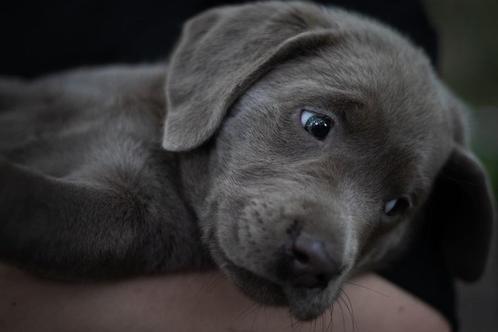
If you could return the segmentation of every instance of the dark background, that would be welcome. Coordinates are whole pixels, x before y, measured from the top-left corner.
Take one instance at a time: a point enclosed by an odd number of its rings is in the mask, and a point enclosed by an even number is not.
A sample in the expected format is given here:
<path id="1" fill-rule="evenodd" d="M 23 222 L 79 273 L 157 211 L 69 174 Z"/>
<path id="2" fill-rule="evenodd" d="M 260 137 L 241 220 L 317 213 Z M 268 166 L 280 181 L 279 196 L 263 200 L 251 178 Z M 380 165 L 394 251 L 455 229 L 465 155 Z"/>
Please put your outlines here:
<path id="1" fill-rule="evenodd" d="M 473 121 L 472 127 L 473 147 L 488 170 L 493 180 L 494 191 L 498 194 L 498 0 L 425 0 L 425 5 L 438 32 L 440 45 L 440 69 L 443 80 L 460 96 L 467 102 L 471 109 Z M 461 330 L 467 332 L 498 331 L 498 239 L 496 235 L 498 226 L 495 221 L 494 246 L 484 278 L 478 283 L 471 285 L 459 285 L 459 303 Z"/>
<path id="2" fill-rule="evenodd" d="M 239 3 L 244 1 L 222 0 L 158 0 L 144 0 L 140 1 L 118 0 L 97 1 L 93 0 L 11 1 L 0 1 L 0 39 L 2 51 L 0 55 L 0 73 L 30 77 L 63 69 L 84 65 L 123 62 L 153 61 L 165 56 L 178 36 L 184 20 L 202 10 L 224 3 Z M 381 1 L 355 0 L 316 0 L 316 2 L 339 5 L 371 14 L 407 32 L 412 39 L 429 51 L 432 57 L 436 58 L 436 41 L 419 0 L 407 1 L 385 0 Z"/>

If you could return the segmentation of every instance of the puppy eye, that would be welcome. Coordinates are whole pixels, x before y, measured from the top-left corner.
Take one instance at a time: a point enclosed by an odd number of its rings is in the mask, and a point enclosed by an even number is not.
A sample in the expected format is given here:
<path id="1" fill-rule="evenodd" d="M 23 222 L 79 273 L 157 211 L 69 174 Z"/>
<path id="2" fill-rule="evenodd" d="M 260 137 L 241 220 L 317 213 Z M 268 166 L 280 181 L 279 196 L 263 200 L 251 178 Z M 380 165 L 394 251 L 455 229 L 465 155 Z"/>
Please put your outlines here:
<path id="1" fill-rule="evenodd" d="M 333 123 L 331 118 L 327 116 L 315 113 L 304 109 L 301 113 L 301 123 L 304 129 L 312 135 L 318 139 L 321 140 L 325 139 L 330 130 Z"/>
<path id="2" fill-rule="evenodd" d="M 386 202 L 384 206 L 384 213 L 388 216 L 393 216 L 398 215 L 402 213 L 407 210 L 410 205 L 410 204 L 407 198 L 402 197 L 402 198 L 393 199 Z"/>

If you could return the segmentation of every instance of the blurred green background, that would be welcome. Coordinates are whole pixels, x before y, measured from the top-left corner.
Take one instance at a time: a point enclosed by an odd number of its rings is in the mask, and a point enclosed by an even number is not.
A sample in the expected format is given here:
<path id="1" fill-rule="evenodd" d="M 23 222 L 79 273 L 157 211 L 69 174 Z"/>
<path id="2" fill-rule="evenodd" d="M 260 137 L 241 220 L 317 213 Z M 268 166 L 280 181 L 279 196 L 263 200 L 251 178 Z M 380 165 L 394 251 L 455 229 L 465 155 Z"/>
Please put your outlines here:
<path id="1" fill-rule="evenodd" d="M 498 0 L 425 0 L 425 4 L 433 23 L 438 31 L 441 51 L 440 66 L 442 78 L 454 91 L 466 101 L 471 108 L 473 148 L 483 162 L 491 177 L 495 193 L 498 193 Z M 461 332 L 498 331 L 498 237 L 494 235 L 494 242 L 488 268 L 484 277 L 480 282 L 470 285 L 459 284 L 459 304 Z M 497 226 L 495 222 L 495 234 Z"/>
<path id="2" fill-rule="evenodd" d="M 472 127 L 473 147 L 490 172 L 495 190 L 498 189 L 498 48 L 498 0 L 438 0 L 434 1 L 426 0 L 425 3 L 433 22 L 439 34 L 441 51 L 440 66 L 442 77 L 456 93 L 462 97 L 472 107 L 474 122 Z"/>

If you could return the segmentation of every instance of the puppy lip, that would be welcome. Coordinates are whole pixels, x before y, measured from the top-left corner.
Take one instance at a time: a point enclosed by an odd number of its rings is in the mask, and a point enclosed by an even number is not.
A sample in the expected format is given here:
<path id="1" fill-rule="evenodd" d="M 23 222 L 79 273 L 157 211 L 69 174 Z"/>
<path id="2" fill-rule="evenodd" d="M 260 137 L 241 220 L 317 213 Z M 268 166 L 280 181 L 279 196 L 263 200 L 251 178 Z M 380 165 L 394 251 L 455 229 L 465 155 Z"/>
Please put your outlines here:
<path id="1" fill-rule="evenodd" d="M 230 261 L 229 259 L 225 258 L 225 263 L 222 268 L 227 272 L 229 276 L 235 284 L 243 293 L 261 303 L 272 305 L 288 305 L 288 301 L 283 289 L 279 284 L 260 276 L 245 268 L 237 265 Z"/>
<path id="2" fill-rule="evenodd" d="M 288 305 L 288 302 L 284 292 L 282 286 L 268 279 L 258 275 L 244 267 L 238 265 L 229 259 L 227 255 L 216 240 L 210 243 L 210 249 L 213 257 L 218 266 L 222 269 L 237 287 L 246 295 L 259 303 L 271 305 Z"/>
<path id="3" fill-rule="evenodd" d="M 317 288 L 307 289 L 288 287 L 284 288 L 284 292 L 288 300 L 288 305 L 290 313 L 299 320 L 304 321 L 310 321 L 315 319 L 322 315 L 335 301 L 339 295 L 338 289 L 341 289 L 338 283 L 328 286 L 327 290 L 315 289 Z"/>
<path id="4" fill-rule="evenodd" d="M 313 299 L 327 297 L 325 290 L 317 288 L 309 289 L 298 288 L 287 284 L 281 285 L 258 275 L 247 269 L 237 265 L 227 259 L 223 267 L 236 286 L 246 295 L 256 301 L 264 305 L 283 306 L 287 306 L 291 315 L 301 321 L 310 321 L 320 316 L 326 309 L 329 305 L 320 304 L 317 309 L 317 304 Z M 311 301 L 316 303 L 310 307 L 302 304 Z"/>
<path id="5" fill-rule="evenodd" d="M 323 313 L 325 309 L 319 310 L 308 308 L 299 304 L 321 295 L 324 296 L 326 291 L 321 289 L 304 289 L 294 287 L 287 283 L 281 284 L 277 283 L 259 275 L 242 266 L 236 264 L 229 259 L 226 254 L 217 242 L 213 241 L 211 244 L 211 249 L 216 255 L 217 264 L 228 276 L 232 281 L 245 295 L 259 303 L 264 305 L 283 306 L 287 306 L 291 315 L 302 321 L 308 321 L 314 319 Z M 296 302 L 297 298 L 301 299 Z"/>

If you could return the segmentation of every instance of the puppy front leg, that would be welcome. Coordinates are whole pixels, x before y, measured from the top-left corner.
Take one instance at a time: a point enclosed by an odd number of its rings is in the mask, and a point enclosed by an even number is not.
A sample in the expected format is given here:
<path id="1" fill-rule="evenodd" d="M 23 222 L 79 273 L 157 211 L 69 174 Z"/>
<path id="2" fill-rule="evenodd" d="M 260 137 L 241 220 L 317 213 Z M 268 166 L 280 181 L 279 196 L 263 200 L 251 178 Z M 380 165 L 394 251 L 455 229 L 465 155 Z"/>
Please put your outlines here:
<path id="1" fill-rule="evenodd" d="M 193 229 L 187 230 L 184 221 L 181 227 L 169 220 L 161 220 L 158 215 L 149 213 L 151 207 L 130 194 L 65 181 L 48 177 L 0 159 L 0 259 L 39 274 L 53 278 L 72 279 L 99 279 L 181 269 L 202 261 L 199 252 L 199 236 Z"/>
<path id="2" fill-rule="evenodd" d="M 43 98 L 47 97 L 47 91 L 40 89 L 33 89 L 30 81 L 21 79 L 22 78 L 0 76 L 0 112 L 10 109 L 37 103 L 43 102 Z"/>

